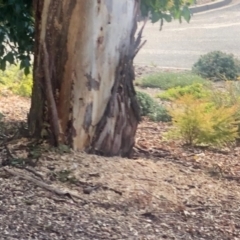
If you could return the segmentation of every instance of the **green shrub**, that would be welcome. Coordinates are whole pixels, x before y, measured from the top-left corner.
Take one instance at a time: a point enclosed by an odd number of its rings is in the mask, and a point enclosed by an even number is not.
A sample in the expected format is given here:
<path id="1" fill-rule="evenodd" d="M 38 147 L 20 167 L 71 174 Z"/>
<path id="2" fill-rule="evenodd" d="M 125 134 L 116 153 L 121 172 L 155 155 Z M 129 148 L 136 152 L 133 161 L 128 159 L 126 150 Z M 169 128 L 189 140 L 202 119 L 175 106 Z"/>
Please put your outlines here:
<path id="1" fill-rule="evenodd" d="M 0 90 L 3 89 L 9 90 L 13 93 L 18 95 L 26 97 L 30 97 L 32 92 L 32 74 L 30 74 L 26 76 L 22 70 L 19 70 L 19 66 L 11 65 L 3 72 L 4 71 L 0 71 Z"/>
<path id="2" fill-rule="evenodd" d="M 160 88 L 161 89 L 166 90 L 170 88 L 178 87 L 178 86 L 182 87 L 193 84 L 194 83 L 204 83 L 205 79 L 202 78 L 196 74 L 194 74 L 190 72 L 178 72 L 180 73 L 174 72 L 161 72 L 163 73 L 158 73 L 146 76 L 137 81 L 137 84 L 142 87 L 156 88 Z"/>
<path id="3" fill-rule="evenodd" d="M 192 71 L 201 76 L 205 78 L 208 78 L 212 80 L 223 80 L 221 79 L 235 80 L 238 76 L 240 72 L 240 64 L 239 60 L 235 58 L 232 54 L 229 54 L 218 51 L 214 51 L 200 57 L 198 61 L 193 65 Z"/>
<path id="4" fill-rule="evenodd" d="M 148 114 L 149 119 L 155 122 L 167 122 L 171 121 L 171 118 L 166 108 L 162 105 L 157 105 L 152 112 Z"/>
<path id="5" fill-rule="evenodd" d="M 194 83 L 194 84 L 187 86 L 183 87 L 179 87 L 171 88 L 164 92 L 157 95 L 157 97 L 163 100 L 172 100 L 177 99 L 187 94 L 191 94 L 194 98 L 200 99 L 205 98 L 209 95 L 209 91 L 203 84 L 199 83 Z"/>
<path id="6" fill-rule="evenodd" d="M 168 132 L 168 137 L 173 138 L 180 138 L 188 144 L 193 145 L 205 144 L 210 145 L 221 146 L 235 141 L 239 137 L 238 130 L 239 119 L 236 118 L 236 114 L 238 110 L 237 106 L 226 107 L 224 106 L 218 107 L 211 102 L 204 100 L 197 99 L 190 95 L 184 95 L 184 96 L 176 100 L 173 105 L 174 107 L 169 111 L 172 118 L 173 125 L 173 129 Z"/>
<path id="7" fill-rule="evenodd" d="M 146 93 L 140 92 L 138 90 L 137 95 L 137 99 L 140 106 L 141 116 L 146 116 L 150 118 L 150 120 L 155 121 L 160 121 L 167 122 L 171 120 L 170 116 L 169 116 L 168 112 L 165 107 L 160 105 L 152 98 Z"/>
<path id="8" fill-rule="evenodd" d="M 151 110 L 155 104 L 155 102 L 148 94 L 143 92 L 137 91 L 137 98 L 140 108 L 142 117 L 143 116 L 147 116 L 150 112 L 151 114 Z"/>

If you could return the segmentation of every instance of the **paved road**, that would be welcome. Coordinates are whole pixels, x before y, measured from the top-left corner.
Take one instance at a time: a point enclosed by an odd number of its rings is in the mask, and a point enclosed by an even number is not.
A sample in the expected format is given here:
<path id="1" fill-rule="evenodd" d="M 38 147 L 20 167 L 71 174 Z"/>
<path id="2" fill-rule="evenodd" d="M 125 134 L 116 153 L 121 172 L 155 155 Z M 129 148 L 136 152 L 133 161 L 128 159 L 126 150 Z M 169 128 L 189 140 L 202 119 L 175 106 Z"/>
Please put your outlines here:
<path id="1" fill-rule="evenodd" d="M 181 24 L 176 21 L 172 23 L 166 23 L 160 33 L 159 28 L 159 24 L 154 24 L 148 23 L 145 28 L 144 37 L 148 41 L 138 54 L 135 60 L 136 65 L 148 65 L 153 64 L 160 67 L 187 68 L 191 68 L 192 64 L 198 59 L 200 55 L 207 53 L 214 50 L 220 50 L 228 53 L 232 53 L 240 58 L 240 1 L 237 2 L 233 2 L 233 4 L 224 8 L 194 15 L 189 24 L 185 22 Z"/>

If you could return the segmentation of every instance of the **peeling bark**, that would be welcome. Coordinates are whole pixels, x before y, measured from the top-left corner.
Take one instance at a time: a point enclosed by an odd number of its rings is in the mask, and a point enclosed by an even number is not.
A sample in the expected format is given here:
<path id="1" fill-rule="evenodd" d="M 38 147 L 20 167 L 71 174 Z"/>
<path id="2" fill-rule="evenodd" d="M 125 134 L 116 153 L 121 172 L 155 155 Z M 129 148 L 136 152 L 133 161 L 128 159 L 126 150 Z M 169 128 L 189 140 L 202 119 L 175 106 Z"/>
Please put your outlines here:
<path id="1" fill-rule="evenodd" d="M 70 145 L 76 150 L 85 150 L 91 152 L 110 156 L 119 155 L 126 157 L 130 156 L 138 123 L 140 121 L 139 110 L 135 95 L 133 84 L 134 77 L 133 60 L 140 43 L 134 38 L 137 27 L 137 15 L 139 7 L 139 0 L 123 0 L 119 1 L 105 0 L 98 1 L 92 0 L 70 0 L 39 0 L 36 6 L 36 42 L 32 104 L 29 116 L 29 127 L 33 136 L 39 137 L 47 131 L 50 138 L 58 142 Z M 44 62 L 46 65 L 46 52 L 49 60 L 47 74 L 44 70 Z M 47 88 L 47 78 L 49 78 L 51 89 Z M 46 47 L 45 52 L 42 47 L 44 43 Z M 48 98 L 52 95 L 51 102 Z"/>

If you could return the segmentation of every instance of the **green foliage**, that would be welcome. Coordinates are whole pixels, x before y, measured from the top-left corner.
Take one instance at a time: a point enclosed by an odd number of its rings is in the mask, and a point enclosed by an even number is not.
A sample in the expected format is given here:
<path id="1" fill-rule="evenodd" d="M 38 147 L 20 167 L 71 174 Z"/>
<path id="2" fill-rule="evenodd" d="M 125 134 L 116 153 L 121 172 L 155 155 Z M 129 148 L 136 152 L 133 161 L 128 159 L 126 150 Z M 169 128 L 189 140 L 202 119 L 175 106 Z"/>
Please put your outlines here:
<path id="1" fill-rule="evenodd" d="M 25 74 L 28 74 L 30 70 L 31 60 L 30 56 L 33 54 L 34 36 L 34 27 L 33 0 L 0 0 L 0 69 L 5 70 L 8 62 L 10 64 L 15 64 L 20 60 L 20 68 L 25 70 Z M 168 22 L 172 21 L 172 19 L 177 19 L 182 20 L 182 18 L 189 22 L 191 15 L 188 6 L 192 4 L 193 0 L 145 0 L 141 0 L 141 12 L 144 17 L 148 16 L 150 12 L 152 23 L 160 21 L 162 27 L 164 20 Z"/>
<path id="2" fill-rule="evenodd" d="M 181 23 L 183 17 L 188 23 L 190 21 L 191 15 L 190 11 L 188 7 L 195 1 L 193 0 L 145 0 L 141 0 L 141 12 L 143 16 L 148 16 L 150 12 L 150 18 L 153 24 L 154 23 L 160 21 L 160 29 L 161 29 L 163 25 L 163 21 L 170 22 L 174 19 L 178 19 Z"/>
<path id="3" fill-rule="evenodd" d="M 141 116 L 146 116 L 150 118 L 150 120 L 158 122 L 159 121 L 167 122 L 171 120 L 171 118 L 168 113 L 168 112 L 165 107 L 160 105 L 149 96 L 148 94 L 141 92 L 138 91 L 137 94 L 137 99 L 140 106 L 141 114 Z"/>
<path id="4" fill-rule="evenodd" d="M 155 122 L 167 122 L 171 121 L 171 118 L 166 108 L 162 105 L 157 105 L 154 110 L 150 113 L 148 115 L 149 119 Z"/>
<path id="5" fill-rule="evenodd" d="M 157 95 L 157 97 L 163 100 L 174 100 L 179 98 L 185 95 L 191 95 L 195 98 L 197 99 L 201 99 L 205 98 L 209 96 L 210 92 L 203 84 L 199 83 L 195 83 L 193 84 L 188 86 L 180 87 L 180 86 L 173 88 L 171 88 L 164 92 Z"/>
<path id="6" fill-rule="evenodd" d="M 6 70 L 7 63 L 11 64 L 15 64 L 20 60 L 20 68 L 24 70 L 27 75 L 30 71 L 30 67 L 31 61 L 30 57 L 33 52 L 34 36 L 34 21 L 32 11 L 32 0 L 0 0 L 0 70 Z"/>
<path id="7" fill-rule="evenodd" d="M 0 90 L 6 89 L 9 90 L 15 94 L 26 97 L 30 97 L 32 92 L 32 75 L 30 74 L 26 76 L 22 70 L 19 70 L 19 66 L 12 65 L 9 67 L 7 67 L 6 71 L 0 71 Z"/>
<path id="8" fill-rule="evenodd" d="M 137 94 L 137 99 L 140 106 L 141 111 L 141 115 L 143 116 L 147 116 L 152 110 L 156 103 L 155 103 L 154 99 L 151 98 L 147 93 L 141 92 L 138 91 Z"/>
<path id="9" fill-rule="evenodd" d="M 200 57 L 198 61 L 194 64 L 192 70 L 196 73 L 205 78 L 208 78 L 212 80 L 223 80 L 221 79 L 235 80 L 238 76 L 240 72 L 240 63 L 232 54 L 228 54 L 218 51 L 214 51 Z"/>
<path id="10" fill-rule="evenodd" d="M 136 83 L 142 87 L 157 88 L 163 89 L 161 90 L 166 90 L 170 88 L 181 87 L 187 86 L 196 83 L 204 83 L 207 81 L 206 80 L 197 75 L 190 72 L 179 72 L 181 73 L 173 72 L 162 72 L 160 73 L 152 74 L 144 77 L 136 82 Z"/>
<path id="11" fill-rule="evenodd" d="M 204 144 L 211 145 L 220 146 L 234 142 L 239 135 L 238 130 L 239 119 L 236 118 L 236 114 L 238 110 L 237 106 L 226 107 L 226 106 L 217 107 L 216 105 L 211 102 L 204 100 L 197 99 L 190 95 L 184 95 L 184 96 L 175 101 L 173 105 L 174 106 L 169 112 L 172 117 L 173 121 L 173 129 L 167 135 L 173 138 L 179 138 L 183 140 L 188 144 L 193 145 Z"/>

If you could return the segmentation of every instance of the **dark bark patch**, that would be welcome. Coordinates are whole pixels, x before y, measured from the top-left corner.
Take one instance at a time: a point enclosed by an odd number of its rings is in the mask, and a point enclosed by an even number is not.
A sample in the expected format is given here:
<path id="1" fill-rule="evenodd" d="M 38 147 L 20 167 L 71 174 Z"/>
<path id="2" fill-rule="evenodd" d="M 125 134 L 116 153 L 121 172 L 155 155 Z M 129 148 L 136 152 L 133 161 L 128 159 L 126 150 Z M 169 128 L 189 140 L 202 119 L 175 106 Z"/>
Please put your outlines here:
<path id="1" fill-rule="evenodd" d="M 99 36 L 97 40 L 97 42 L 98 46 L 103 44 L 104 38 L 103 36 Z"/>
<path id="2" fill-rule="evenodd" d="M 76 137 L 77 135 L 76 129 L 72 126 L 72 137 Z"/>
<path id="3" fill-rule="evenodd" d="M 100 83 L 91 76 L 91 74 L 85 74 L 85 76 L 87 79 L 87 87 L 90 92 L 92 89 L 98 91 L 100 86 Z"/>
<path id="4" fill-rule="evenodd" d="M 99 85 L 101 82 L 101 76 L 102 75 L 98 74 Z"/>
<path id="5" fill-rule="evenodd" d="M 111 21 L 112 19 L 110 14 L 108 14 L 108 24 L 111 24 Z"/>
<path id="6" fill-rule="evenodd" d="M 92 145 L 91 153 L 95 153 L 96 150 L 106 156 L 120 155 L 123 157 L 131 157 L 132 153 L 132 149 L 134 145 L 134 138 L 136 131 L 139 120 L 140 122 L 139 106 L 136 99 L 136 93 L 133 86 L 134 74 L 133 62 L 130 56 L 126 55 L 127 56 L 122 56 L 118 66 L 115 73 L 115 82 L 112 88 L 111 93 L 111 97 L 105 110 L 103 117 L 97 125 L 95 134 Z M 108 134 L 104 135 L 105 134 L 104 129 L 108 128 L 113 126 L 107 126 L 108 123 L 107 118 L 114 118 L 116 121 L 114 127 L 114 135 L 112 136 Z"/>
<path id="7" fill-rule="evenodd" d="M 92 112 L 93 104 L 92 102 L 87 105 L 84 118 L 83 127 L 86 132 L 88 132 L 90 125 L 91 127 L 92 121 Z"/>
<path id="8" fill-rule="evenodd" d="M 99 0 L 97 1 L 98 5 L 98 15 L 100 12 L 101 4 L 101 0 Z"/>

